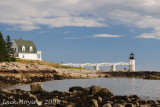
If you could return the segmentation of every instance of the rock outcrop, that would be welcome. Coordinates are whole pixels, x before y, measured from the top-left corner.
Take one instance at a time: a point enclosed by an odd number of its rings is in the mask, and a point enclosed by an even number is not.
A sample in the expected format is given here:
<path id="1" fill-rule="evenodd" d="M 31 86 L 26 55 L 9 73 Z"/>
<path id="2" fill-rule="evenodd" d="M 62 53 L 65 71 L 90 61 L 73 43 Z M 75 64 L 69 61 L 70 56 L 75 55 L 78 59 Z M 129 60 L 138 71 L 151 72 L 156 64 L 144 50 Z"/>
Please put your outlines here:
<path id="1" fill-rule="evenodd" d="M 32 83 L 30 86 L 31 92 L 34 93 L 41 93 L 43 90 L 42 84 L 38 83 L 40 84 L 36 83 Z"/>
<path id="2" fill-rule="evenodd" d="M 51 71 L 55 69 L 55 68 L 50 66 L 38 64 L 39 63 L 27 63 L 13 62 L 2 62 L 4 63 L 0 63 L 0 70 L 3 71 L 1 70 L 8 71 L 17 70 L 18 71 L 22 70 L 23 71 L 42 71 L 40 70 L 45 71 L 43 70 L 47 71 Z"/>
<path id="3" fill-rule="evenodd" d="M 25 91 L 18 89 L 13 90 L 9 91 L 4 89 L 0 89 L 0 105 L 3 106 L 44 106 L 51 107 L 49 106 L 58 107 L 159 107 L 160 105 L 160 101 L 152 100 L 144 100 L 140 98 L 136 95 L 124 96 L 119 96 L 115 95 L 109 90 L 105 88 L 102 88 L 98 86 L 92 86 L 87 88 L 83 88 L 78 86 L 74 87 L 69 88 L 69 92 L 64 92 L 54 91 L 50 92 L 42 91 L 42 90 L 38 93 L 27 91 Z M 93 94 L 92 92 L 93 90 Z"/>
<path id="4" fill-rule="evenodd" d="M 140 78 L 147 79 L 156 80 L 160 80 L 160 72 L 150 71 L 138 71 L 134 72 L 104 72 L 102 73 L 111 76 L 109 77 L 123 78 Z"/>
<path id="5" fill-rule="evenodd" d="M 3 63 L 0 63 L 0 86 L 3 87 L 20 83 L 27 83 L 38 82 L 47 81 L 55 79 L 55 80 L 68 79 L 73 79 L 92 78 L 113 78 L 111 77 L 118 78 L 140 78 L 147 79 L 160 80 L 160 72 L 151 72 L 147 71 L 139 72 L 113 72 L 101 71 L 82 69 L 73 69 L 55 68 L 54 67 L 47 65 L 43 65 L 36 63 L 29 63 L 11 62 L 7 62 Z"/>

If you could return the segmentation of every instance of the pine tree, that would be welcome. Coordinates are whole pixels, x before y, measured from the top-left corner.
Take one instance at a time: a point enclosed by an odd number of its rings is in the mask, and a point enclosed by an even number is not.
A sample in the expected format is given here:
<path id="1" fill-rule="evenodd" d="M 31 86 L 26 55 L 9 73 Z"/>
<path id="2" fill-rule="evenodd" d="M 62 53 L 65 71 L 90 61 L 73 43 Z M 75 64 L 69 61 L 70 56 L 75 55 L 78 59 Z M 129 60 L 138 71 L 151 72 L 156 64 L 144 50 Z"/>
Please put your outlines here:
<path id="1" fill-rule="evenodd" d="M 8 52 L 10 56 L 10 60 L 13 61 L 15 61 L 14 53 L 14 49 L 12 47 L 12 43 L 9 35 L 8 34 L 6 40 L 6 44 L 7 52 Z"/>
<path id="2" fill-rule="evenodd" d="M 9 61 L 11 60 L 10 57 L 9 53 L 7 52 L 6 43 L 4 39 L 3 40 L 3 36 L 1 32 L 0 33 L 0 62 Z"/>

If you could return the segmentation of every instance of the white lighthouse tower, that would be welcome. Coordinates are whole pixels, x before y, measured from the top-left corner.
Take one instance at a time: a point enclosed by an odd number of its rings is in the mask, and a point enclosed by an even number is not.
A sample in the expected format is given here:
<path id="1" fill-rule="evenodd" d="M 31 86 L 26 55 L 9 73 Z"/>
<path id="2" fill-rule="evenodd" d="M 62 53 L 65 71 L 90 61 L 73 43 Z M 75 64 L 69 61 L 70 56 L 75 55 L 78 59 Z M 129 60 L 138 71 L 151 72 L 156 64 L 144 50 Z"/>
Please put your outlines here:
<path id="1" fill-rule="evenodd" d="M 134 72 L 135 70 L 135 61 L 134 54 L 132 52 L 129 57 L 129 70 L 130 72 Z"/>

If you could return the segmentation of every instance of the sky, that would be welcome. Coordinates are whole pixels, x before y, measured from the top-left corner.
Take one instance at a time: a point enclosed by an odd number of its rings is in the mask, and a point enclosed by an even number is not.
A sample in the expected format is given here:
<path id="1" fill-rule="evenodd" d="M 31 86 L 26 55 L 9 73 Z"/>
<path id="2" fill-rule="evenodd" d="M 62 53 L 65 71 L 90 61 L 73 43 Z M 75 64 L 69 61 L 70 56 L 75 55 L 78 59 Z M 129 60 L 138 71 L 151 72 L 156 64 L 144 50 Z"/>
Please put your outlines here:
<path id="1" fill-rule="evenodd" d="M 129 53 L 133 52 L 135 54 L 136 62 L 136 70 L 141 70 L 160 71 L 160 10 L 160 0 L 93 0 L 0 0 L 0 30 L 4 36 L 5 39 L 7 35 L 10 35 L 12 40 L 21 38 L 24 40 L 32 40 L 36 45 L 38 49 L 42 51 L 42 56 L 43 60 L 51 62 L 59 63 L 63 61 L 65 63 L 91 63 L 114 62 L 128 62 Z M 117 68 L 121 69 L 126 66 L 118 66 Z M 106 69 L 110 69 L 107 66 Z"/>

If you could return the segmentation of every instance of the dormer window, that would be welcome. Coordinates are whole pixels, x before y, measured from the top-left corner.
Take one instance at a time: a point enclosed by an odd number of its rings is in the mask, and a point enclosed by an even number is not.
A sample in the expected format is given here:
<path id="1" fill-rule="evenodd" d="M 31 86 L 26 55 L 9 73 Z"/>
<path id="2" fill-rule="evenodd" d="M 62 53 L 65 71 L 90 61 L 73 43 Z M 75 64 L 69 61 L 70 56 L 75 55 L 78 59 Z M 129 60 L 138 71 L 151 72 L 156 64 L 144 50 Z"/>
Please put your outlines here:
<path id="1" fill-rule="evenodd" d="M 26 51 L 25 50 L 25 46 L 22 46 L 22 52 Z"/>
<path id="2" fill-rule="evenodd" d="M 29 48 L 29 52 L 33 52 L 33 47 L 31 45 Z"/>

